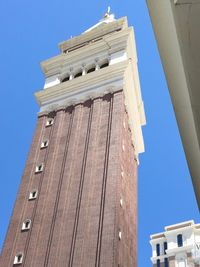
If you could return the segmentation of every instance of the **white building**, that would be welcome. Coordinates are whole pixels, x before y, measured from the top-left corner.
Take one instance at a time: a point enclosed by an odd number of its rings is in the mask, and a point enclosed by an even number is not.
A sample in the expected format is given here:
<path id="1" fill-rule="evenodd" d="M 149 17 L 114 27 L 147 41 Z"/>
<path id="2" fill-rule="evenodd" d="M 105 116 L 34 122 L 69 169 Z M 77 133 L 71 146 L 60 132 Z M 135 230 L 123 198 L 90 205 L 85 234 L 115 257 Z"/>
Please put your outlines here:
<path id="1" fill-rule="evenodd" d="M 152 247 L 152 255 L 151 260 L 154 267 L 200 267 L 200 224 L 195 224 L 193 220 L 185 222 L 168 226 L 166 226 L 164 232 L 151 235 L 150 243 Z"/>

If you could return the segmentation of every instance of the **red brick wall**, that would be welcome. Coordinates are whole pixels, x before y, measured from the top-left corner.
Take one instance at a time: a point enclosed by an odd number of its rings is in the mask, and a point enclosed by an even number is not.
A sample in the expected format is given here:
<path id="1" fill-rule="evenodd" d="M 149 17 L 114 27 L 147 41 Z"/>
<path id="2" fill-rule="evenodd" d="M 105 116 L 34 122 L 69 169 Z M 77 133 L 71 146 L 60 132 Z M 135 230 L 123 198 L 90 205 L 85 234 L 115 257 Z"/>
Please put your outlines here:
<path id="1" fill-rule="evenodd" d="M 137 266 L 137 164 L 134 158 L 134 150 L 131 144 L 131 135 L 128 126 L 128 118 L 125 111 L 123 93 L 122 91 L 107 95 L 54 113 L 54 125 L 45 128 L 46 115 L 39 117 L 34 137 L 22 179 L 15 206 L 4 245 L 1 258 L 0 267 L 9 267 L 13 265 L 14 255 L 19 252 L 24 252 L 23 266 L 29 267 L 54 266 L 112 267 L 121 266 L 130 267 Z M 26 232 L 21 232 L 22 221 L 28 218 L 32 220 L 31 229 Z M 33 189 L 39 189 L 39 194 L 36 200 L 28 201 L 29 192 Z M 40 163 L 44 163 L 44 171 L 35 175 L 35 166 Z M 43 139 L 49 139 L 49 147 L 40 150 L 40 145 Z M 123 207 L 119 206 L 121 196 L 123 200 Z M 119 240 L 119 231 L 122 231 L 122 239 Z M 124 177 L 120 176 L 123 169 Z"/>

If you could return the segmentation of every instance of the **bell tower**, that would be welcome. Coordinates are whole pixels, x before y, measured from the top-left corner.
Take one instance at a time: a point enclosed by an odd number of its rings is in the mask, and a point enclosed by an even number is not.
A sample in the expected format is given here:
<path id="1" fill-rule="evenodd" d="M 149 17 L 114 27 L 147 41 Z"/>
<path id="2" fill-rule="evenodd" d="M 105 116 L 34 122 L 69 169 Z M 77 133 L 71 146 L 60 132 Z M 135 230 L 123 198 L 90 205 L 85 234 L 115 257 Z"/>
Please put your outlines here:
<path id="1" fill-rule="evenodd" d="M 139 162 L 138 155 L 144 151 L 143 137 L 141 128 L 145 123 L 145 117 L 138 75 L 136 50 L 133 29 L 129 27 L 125 17 L 115 20 L 114 15 L 110 14 L 108 10 L 103 19 L 98 23 L 80 35 L 59 44 L 60 54 L 41 63 L 42 70 L 45 76 L 45 84 L 43 89 L 36 92 L 35 96 L 40 107 L 35 133 L 25 167 L 12 216 L 4 244 L 0 261 L 0 267 L 22 266 L 27 267 L 57 266 L 80 267 L 128 267 L 137 266 L 137 170 Z"/>

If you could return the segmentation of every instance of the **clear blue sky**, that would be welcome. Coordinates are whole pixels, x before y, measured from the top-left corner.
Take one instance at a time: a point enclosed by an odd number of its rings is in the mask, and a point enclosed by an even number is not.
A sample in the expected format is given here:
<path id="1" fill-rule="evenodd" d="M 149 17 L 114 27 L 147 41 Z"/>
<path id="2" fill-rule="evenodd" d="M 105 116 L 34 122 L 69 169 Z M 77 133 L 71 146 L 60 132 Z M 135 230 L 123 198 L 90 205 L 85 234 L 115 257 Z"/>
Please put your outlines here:
<path id="1" fill-rule="evenodd" d="M 0 35 L 1 41 L 0 58 L 1 88 L 0 92 L 1 98 L 0 112 L 1 116 L 0 146 L 1 150 L 0 162 L 1 172 L 0 201 L 0 249 L 3 242 L 12 210 L 35 125 L 38 107 L 33 96 L 34 91 L 41 89 L 44 83 L 44 78 L 39 66 L 39 62 L 57 54 L 58 50 L 57 46 L 59 42 L 79 34 L 96 23 L 102 17 L 109 4 L 117 18 L 127 15 L 130 25 L 134 26 L 136 36 L 139 64 L 140 79 L 147 120 L 147 124 L 143 131 L 146 149 L 145 153 L 140 156 L 139 183 L 139 267 L 151 267 L 150 261 L 151 249 L 149 243 L 149 235 L 163 230 L 163 226 L 191 219 L 199 222 L 199 214 L 178 130 L 155 40 L 145 0 L 128 0 L 94 1 L 88 0 L 82 1 L 52 0 L 34 1 L 20 0 L 16 1 L 8 0 L 0 2 Z"/>

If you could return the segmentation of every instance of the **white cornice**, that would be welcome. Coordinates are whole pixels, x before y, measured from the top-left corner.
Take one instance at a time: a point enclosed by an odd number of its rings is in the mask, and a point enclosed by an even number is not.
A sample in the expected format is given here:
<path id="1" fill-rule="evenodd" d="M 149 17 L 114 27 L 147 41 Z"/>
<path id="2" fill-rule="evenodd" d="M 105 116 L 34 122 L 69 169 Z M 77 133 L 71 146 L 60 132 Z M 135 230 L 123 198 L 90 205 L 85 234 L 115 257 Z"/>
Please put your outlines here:
<path id="1" fill-rule="evenodd" d="M 51 58 L 45 61 L 41 62 L 41 67 L 46 77 L 56 74 L 60 73 L 64 65 L 68 65 L 70 67 L 69 68 L 74 66 L 72 65 L 78 62 L 86 60 L 87 61 L 89 57 L 98 57 L 103 54 L 107 56 L 110 54 L 114 53 L 123 49 L 126 49 L 128 37 L 130 36 L 130 32 L 132 31 L 132 28 L 128 28 L 124 30 L 119 32 L 114 33 L 111 35 L 105 36 L 99 41 L 95 43 L 88 44 L 88 45 L 76 50 L 71 52 L 67 54 L 61 54 L 57 56 Z"/>
<path id="2" fill-rule="evenodd" d="M 158 244 L 156 243 L 160 243 L 166 241 L 166 237 L 164 236 L 162 237 L 161 237 L 154 239 L 150 240 L 150 244 L 153 245 Z"/>
<path id="3" fill-rule="evenodd" d="M 59 45 L 61 51 L 64 51 L 77 46 L 81 44 L 83 44 L 89 41 L 93 40 L 98 37 L 107 35 L 112 32 L 117 30 L 126 28 L 128 27 L 127 18 L 125 17 L 122 18 L 109 23 L 106 25 L 101 25 L 90 31 L 84 33 L 80 35 L 63 42 L 62 41 Z"/>
<path id="4" fill-rule="evenodd" d="M 174 0 L 174 4 L 176 5 L 180 5 L 189 4 L 187 5 L 192 4 L 200 4 L 200 0 Z"/>
<path id="5" fill-rule="evenodd" d="M 101 87 L 103 84 L 108 83 L 108 84 L 113 82 L 114 81 L 118 80 L 123 79 L 123 75 L 128 62 L 126 61 L 119 64 L 112 65 L 104 69 L 99 70 L 81 77 L 54 86 L 44 90 L 39 91 L 35 93 L 35 96 L 39 105 L 42 106 L 46 105 L 60 99 L 61 99 L 64 95 L 66 99 L 69 96 L 74 96 L 81 93 L 84 94 L 87 92 L 88 96 L 93 94 L 95 93 L 94 88 L 95 87 Z"/>
<path id="6" fill-rule="evenodd" d="M 190 225 L 192 226 L 182 227 L 181 229 L 181 227 L 176 229 L 170 230 L 169 230 L 164 233 L 166 237 L 176 235 L 180 233 L 188 232 L 189 231 L 193 231 L 194 227 L 195 229 L 194 225 Z"/>
<path id="7" fill-rule="evenodd" d="M 195 245 L 185 245 L 182 247 L 177 247 L 170 249 L 167 250 L 167 255 L 170 256 L 174 256 L 178 254 L 179 253 L 187 252 L 187 253 L 191 252 L 194 246 Z"/>

